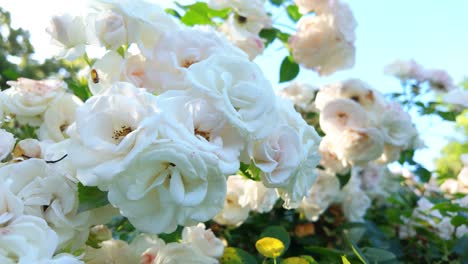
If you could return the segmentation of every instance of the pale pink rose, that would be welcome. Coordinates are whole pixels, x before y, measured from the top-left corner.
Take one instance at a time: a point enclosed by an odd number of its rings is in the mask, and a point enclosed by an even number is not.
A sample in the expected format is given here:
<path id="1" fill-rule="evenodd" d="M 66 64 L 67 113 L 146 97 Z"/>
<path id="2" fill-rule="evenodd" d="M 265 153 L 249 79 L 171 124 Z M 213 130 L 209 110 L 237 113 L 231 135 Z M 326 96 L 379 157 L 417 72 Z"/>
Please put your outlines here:
<path id="1" fill-rule="evenodd" d="M 403 60 L 399 59 L 385 66 L 384 71 L 385 74 L 396 77 L 402 80 L 414 79 L 418 81 L 422 81 L 426 79 L 426 74 L 423 66 L 418 63 L 413 59 L 409 60 Z"/>
<path id="2" fill-rule="evenodd" d="M 347 39 L 346 36 L 350 33 L 342 32 L 331 15 L 320 15 L 322 16 L 305 17 L 300 20 L 298 26 L 298 31 L 288 40 L 295 60 L 300 64 L 307 68 L 315 70 L 322 76 L 329 75 L 337 71 L 350 68 L 354 65 L 355 55 L 354 39 Z"/>
<path id="3" fill-rule="evenodd" d="M 430 69 L 426 70 L 426 76 L 427 80 L 429 83 L 431 88 L 437 91 L 446 92 L 453 90 L 455 86 L 453 79 L 448 73 L 448 72 L 442 69 Z"/>

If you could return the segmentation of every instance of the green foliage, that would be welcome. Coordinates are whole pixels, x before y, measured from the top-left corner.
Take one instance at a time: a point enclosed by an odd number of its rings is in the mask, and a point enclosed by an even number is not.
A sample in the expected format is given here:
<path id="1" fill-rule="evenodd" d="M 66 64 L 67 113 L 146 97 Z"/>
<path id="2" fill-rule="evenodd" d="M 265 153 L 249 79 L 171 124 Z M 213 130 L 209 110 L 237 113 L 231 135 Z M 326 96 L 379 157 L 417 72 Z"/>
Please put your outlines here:
<path id="1" fill-rule="evenodd" d="M 228 247 L 224 249 L 224 251 L 223 255 L 220 260 L 220 263 L 225 264 L 256 264 L 257 262 L 255 258 L 251 255 L 245 251 L 239 248 L 229 247 Z"/>
<path id="2" fill-rule="evenodd" d="M 280 69 L 280 77 L 279 81 L 280 83 L 290 81 L 294 79 L 299 73 L 300 69 L 299 65 L 295 62 L 292 56 L 286 56 L 281 64 Z"/>
<path id="3" fill-rule="evenodd" d="M 299 10 L 297 6 L 295 5 L 290 5 L 286 8 L 288 16 L 295 22 L 297 22 L 302 16 L 299 12 Z"/>
<path id="4" fill-rule="evenodd" d="M 178 4 L 179 7 L 185 11 L 184 15 L 179 18 L 181 22 L 188 26 L 201 25 L 214 25 L 215 23 L 214 19 L 217 18 L 226 19 L 229 14 L 230 14 L 231 10 L 229 9 L 216 10 L 209 7 L 206 3 L 201 2 L 197 2 L 191 5 L 182 5 Z M 176 11 L 175 14 L 179 14 Z M 175 12 L 168 10 L 173 13 Z"/>
<path id="5" fill-rule="evenodd" d="M 80 183 L 78 183 L 78 189 L 79 207 L 78 212 L 81 212 L 101 207 L 106 205 L 110 203 L 109 202 L 107 198 L 107 193 L 100 190 L 96 187 L 85 186 Z"/>

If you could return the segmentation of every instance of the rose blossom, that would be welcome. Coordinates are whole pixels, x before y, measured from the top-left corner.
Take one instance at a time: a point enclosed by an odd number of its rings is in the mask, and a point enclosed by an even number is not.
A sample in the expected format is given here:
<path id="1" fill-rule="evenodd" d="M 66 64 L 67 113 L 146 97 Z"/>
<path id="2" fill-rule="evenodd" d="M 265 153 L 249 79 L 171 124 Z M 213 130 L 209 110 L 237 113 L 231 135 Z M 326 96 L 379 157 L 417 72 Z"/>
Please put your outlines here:
<path id="1" fill-rule="evenodd" d="M 191 82 L 194 90 L 198 92 L 202 96 L 206 97 L 208 102 L 212 103 L 216 109 L 223 112 L 229 123 L 240 131 L 243 137 L 257 139 L 265 138 L 272 131 L 277 116 L 275 100 L 275 95 L 271 86 L 257 65 L 244 58 L 228 56 L 214 55 L 207 59 L 190 67 L 187 76 Z"/>
<path id="2" fill-rule="evenodd" d="M 16 141 L 13 134 L 10 133 L 3 129 L 0 129 L 0 162 L 6 158 L 11 152 L 12 151 Z"/>
<path id="3" fill-rule="evenodd" d="M 12 87 L 1 92 L 3 102 L 6 113 L 13 114 L 18 121 L 32 125 L 39 125 L 41 122 L 41 116 L 46 110 L 52 101 L 64 94 L 66 88 L 66 84 L 57 80 L 42 80 L 38 81 L 25 78 L 20 78 L 16 81 L 9 81 L 6 83 Z"/>
<path id="4" fill-rule="evenodd" d="M 224 247 L 223 242 L 214 235 L 211 229 L 207 229 L 203 223 L 199 223 L 197 226 L 185 227 L 182 232 L 182 243 L 190 244 L 192 247 L 197 249 L 205 255 L 211 257 L 215 258 L 219 258 L 223 255 Z"/>
<path id="5" fill-rule="evenodd" d="M 227 193 L 222 211 L 217 214 L 213 219 L 217 223 L 222 225 L 237 226 L 241 225 L 244 221 L 248 218 L 250 209 L 247 204 L 241 205 L 240 203 L 240 199 L 244 194 L 245 190 L 244 185 L 247 180 L 242 176 L 238 175 L 228 176 L 227 183 Z"/>
<path id="6" fill-rule="evenodd" d="M 81 56 L 85 53 L 85 46 L 88 41 L 86 34 L 85 23 L 81 17 L 75 17 L 68 14 L 66 14 L 59 16 L 54 16 L 51 21 L 49 26 L 46 30 L 51 36 L 55 44 L 62 47 L 63 51 L 59 55 L 59 56 L 70 60 L 74 60 Z"/>
<path id="7" fill-rule="evenodd" d="M 84 103 L 77 97 L 72 94 L 67 93 L 53 101 L 48 108 L 44 113 L 43 122 L 40 127 L 39 132 L 38 138 L 41 140 L 49 139 L 58 142 L 63 140 L 67 137 L 65 133 L 69 125 L 75 121 L 75 113 L 77 108 Z"/>

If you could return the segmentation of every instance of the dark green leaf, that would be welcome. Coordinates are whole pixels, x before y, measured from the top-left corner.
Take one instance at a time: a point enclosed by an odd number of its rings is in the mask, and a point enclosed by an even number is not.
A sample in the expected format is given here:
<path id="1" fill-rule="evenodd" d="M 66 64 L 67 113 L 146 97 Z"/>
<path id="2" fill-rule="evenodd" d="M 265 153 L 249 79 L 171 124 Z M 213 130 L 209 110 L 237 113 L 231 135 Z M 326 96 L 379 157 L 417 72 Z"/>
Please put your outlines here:
<path id="1" fill-rule="evenodd" d="M 418 176 L 421 181 L 425 183 L 429 182 L 429 181 L 431 177 L 431 172 L 425 168 L 421 166 L 418 165 L 416 170 L 413 172 Z"/>
<path id="2" fill-rule="evenodd" d="M 292 4 L 293 5 L 289 5 L 286 9 L 289 17 L 295 22 L 297 22 L 302 16 L 299 12 L 298 7 L 296 5 Z"/>
<path id="3" fill-rule="evenodd" d="M 265 28 L 264 30 L 263 28 L 259 34 L 260 37 L 265 40 L 265 47 L 266 47 L 272 43 L 276 38 L 276 37 L 278 30 L 274 28 Z"/>
<path id="4" fill-rule="evenodd" d="M 462 225 L 464 225 L 468 226 L 468 218 L 465 217 L 465 216 L 458 214 L 460 215 L 453 216 L 451 220 L 451 224 L 456 227 L 458 227 Z"/>
<path id="5" fill-rule="evenodd" d="M 101 207 L 106 205 L 110 203 L 109 202 L 107 198 L 107 193 L 100 190 L 96 187 L 85 186 L 80 183 L 78 183 L 78 191 L 79 205 L 78 212 L 81 212 Z"/>
<path id="6" fill-rule="evenodd" d="M 374 248 L 364 247 L 366 248 L 362 248 L 362 252 L 371 263 L 382 262 L 387 261 L 396 260 L 396 256 L 391 252 L 378 248 Z"/>
<path id="7" fill-rule="evenodd" d="M 344 187 L 349 181 L 351 177 L 351 170 L 350 170 L 345 174 L 339 174 L 337 173 L 336 175 L 340 183 L 340 189 Z"/>
<path id="8" fill-rule="evenodd" d="M 291 56 L 286 56 L 283 61 L 280 67 L 280 83 L 293 80 L 298 74 L 300 70 L 299 65 L 295 62 Z"/>
<path id="9" fill-rule="evenodd" d="M 274 5 L 279 6 L 286 0 L 270 0 L 270 2 Z"/>
<path id="10" fill-rule="evenodd" d="M 290 243 L 290 238 L 289 234 L 285 228 L 281 226 L 271 226 L 267 228 L 260 234 L 260 238 L 267 237 L 271 237 L 276 238 L 282 241 L 285 247 L 284 252 L 286 252 L 289 247 Z"/>

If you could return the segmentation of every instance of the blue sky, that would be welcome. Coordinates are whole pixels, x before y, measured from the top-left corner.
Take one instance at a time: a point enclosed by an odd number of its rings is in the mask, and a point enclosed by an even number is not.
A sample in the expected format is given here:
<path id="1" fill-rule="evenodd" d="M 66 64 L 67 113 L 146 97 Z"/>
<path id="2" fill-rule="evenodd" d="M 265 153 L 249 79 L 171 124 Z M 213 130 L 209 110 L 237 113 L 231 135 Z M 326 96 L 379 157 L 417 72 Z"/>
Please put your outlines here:
<path id="1" fill-rule="evenodd" d="M 337 73 L 329 77 L 321 78 L 312 71 L 302 70 L 298 79 L 316 85 L 324 84 L 352 77 L 360 78 L 368 82 L 375 88 L 383 92 L 394 91 L 400 89 L 399 82 L 395 79 L 383 75 L 383 67 L 390 62 L 397 58 L 408 59 L 413 58 L 426 67 L 445 68 L 453 77 L 456 82 L 461 81 L 464 76 L 468 76 L 468 0 L 348 0 L 358 22 L 356 47 L 357 51 L 356 63 L 353 69 Z M 39 1 L 23 0 L 0 0 L 0 6 L 11 11 L 14 25 L 30 30 L 31 38 L 39 59 L 52 56 L 56 50 L 51 47 L 48 36 L 45 31 L 51 15 L 63 12 L 81 13 L 84 9 L 84 1 L 60 0 L 43 0 Z M 429 148 L 418 153 L 418 158 L 430 167 L 431 160 L 438 154 L 438 150 L 445 144 L 444 138 L 450 137 L 450 129 L 439 129 L 444 124 L 433 118 L 427 118 L 418 122 L 418 126 Z M 279 65 L 286 52 L 285 50 L 272 49 L 256 60 L 264 70 L 267 76 L 273 83 L 277 81 Z M 166 0 L 152 0 L 156 2 L 166 4 L 172 1 Z M 179 2 L 188 2 L 183 0 Z"/>

